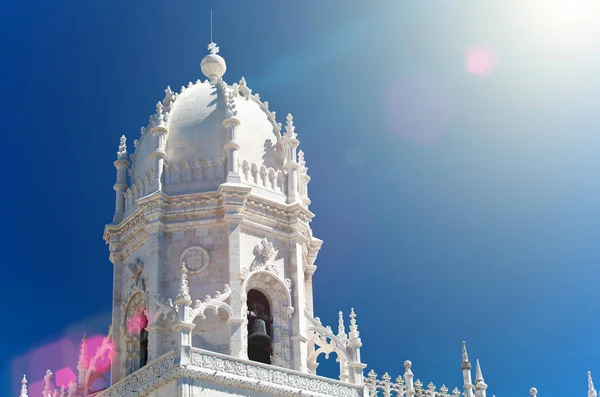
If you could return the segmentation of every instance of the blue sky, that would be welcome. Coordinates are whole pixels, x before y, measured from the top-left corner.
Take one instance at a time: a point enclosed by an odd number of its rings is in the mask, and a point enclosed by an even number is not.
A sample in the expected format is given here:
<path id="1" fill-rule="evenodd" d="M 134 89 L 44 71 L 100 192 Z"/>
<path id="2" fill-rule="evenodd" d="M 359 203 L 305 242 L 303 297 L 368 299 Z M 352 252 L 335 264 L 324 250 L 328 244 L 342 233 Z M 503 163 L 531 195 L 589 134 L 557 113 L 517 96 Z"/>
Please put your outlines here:
<path id="1" fill-rule="evenodd" d="M 4 280 L 1 296 L 5 321 L 16 326 L 2 328 L 2 395 L 16 395 L 21 372 L 27 371 L 32 382 L 40 380 L 45 369 L 77 364 L 67 340 L 76 341 L 81 332 L 107 332 L 112 292 L 112 269 L 101 233 L 114 214 L 114 158 L 121 133 L 135 140 L 167 85 L 175 88 L 202 77 L 199 66 L 209 40 L 208 9 L 214 8 L 214 37 L 228 66 L 225 80 L 231 84 L 243 76 L 279 116 L 292 111 L 312 179 L 309 186 L 314 234 L 325 241 L 314 278 L 315 314 L 335 329 L 338 311 L 355 308 L 363 342 L 362 360 L 378 373 L 403 374 L 402 361 L 412 359 L 414 375 L 425 383 L 461 387 L 460 343 L 466 339 L 472 361 L 479 357 L 490 396 L 527 396 L 531 386 L 538 387 L 540 397 L 585 396 L 587 369 L 600 376 L 597 282 L 600 278 L 598 230 L 600 223 L 600 112 L 596 109 L 600 92 L 600 29 L 591 22 L 600 9 L 588 0 L 429 1 L 425 2 L 327 0 L 296 2 L 259 1 L 75 1 L 45 2 L 34 0 L 6 4 L 0 19 L 4 95 L 5 223 L 2 235 Z M 489 77 L 467 73 L 465 57 L 472 47 L 497 60 Z M 334 376 L 335 361 L 320 365 L 324 375 Z"/>

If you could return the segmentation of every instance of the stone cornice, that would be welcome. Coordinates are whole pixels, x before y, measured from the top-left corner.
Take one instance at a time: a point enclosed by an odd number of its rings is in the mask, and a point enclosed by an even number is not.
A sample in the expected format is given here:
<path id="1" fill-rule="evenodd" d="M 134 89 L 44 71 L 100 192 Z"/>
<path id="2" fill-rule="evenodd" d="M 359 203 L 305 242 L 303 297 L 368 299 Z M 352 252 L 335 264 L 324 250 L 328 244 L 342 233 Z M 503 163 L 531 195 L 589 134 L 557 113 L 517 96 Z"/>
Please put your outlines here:
<path id="1" fill-rule="evenodd" d="M 104 239 L 110 246 L 110 251 L 118 251 L 121 246 L 128 246 L 125 251 L 120 252 L 122 258 L 126 258 L 147 241 L 149 231 L 147 225 L 158 222 L 160 227 L 166 230 L 176 230 L 182 228 L 188 228 L 192 225 L 224 224 L 230 222 L 244 223 L 244 227 L 250 231 L 267 232 L 278 238 L 293 239 L 304 244 L 309 244 L 318 250 L 320 240 L 313 238 L 309 223 L 314 214 L 297 203 L 289 205 L 275 202 L 258 196 L 250 195 L 252 188 L 237 184 L 223 184 L 217 192 L 186 194 L 171 197 L 162 192 L 157 192 L 138 199 L 138 207 L 119 223 L 106 225 Z"/>

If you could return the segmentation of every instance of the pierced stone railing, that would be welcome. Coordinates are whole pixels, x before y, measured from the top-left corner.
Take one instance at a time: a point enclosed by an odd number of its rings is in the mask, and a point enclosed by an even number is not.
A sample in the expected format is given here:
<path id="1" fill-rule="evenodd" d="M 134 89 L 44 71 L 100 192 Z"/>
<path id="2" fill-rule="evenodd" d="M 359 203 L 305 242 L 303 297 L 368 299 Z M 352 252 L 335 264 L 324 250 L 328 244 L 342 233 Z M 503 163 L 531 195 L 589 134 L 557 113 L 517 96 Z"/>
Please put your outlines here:
<path id="1" fill-rule="evenodd" d="M 243 389 L 248 389 L 271 395 L 284 395 L 288 396 L 297 395 L 309 396 L 318 397 L 363 397 L 364 387 L 318 376 L 306 374 L 292 370 L 245 360 L 196 348 L 191 348 L 191 365 L 186 368 L 193 378 L 206 379 L 216 383 L 239 387 Z"/>
<path id="2" fill-rule="evenodd" d="M 127 376 L 107 389 L 97 393 L 94 397 L 113 397 L 136 396 L 143 396 L 159 388 L 170 380 L 168 375 L 172 373 L 174 368 L 174 353 L 171 351 Z"/>
<path id="3" fill-rule="evenodd" d="M 412 384 L 408 384 L 402 376 L 398 376 L 394 382 L 391 377 L 387 372 L 378 380 L 377 375 L 372 369 L 365 378 L 364 382 L 368 392 L 368 397 L 408 397 L 412 396 L 421 397 L 460 397 L 461 393 L 459 389 L 455 387 L 450 394 L 449 389 L 443 384 L 438 390 L 435 385 L 431 382 L 423 389 L 423 383 L 419 380 L 412 382 L 412 372 L 410 375 Z"/>

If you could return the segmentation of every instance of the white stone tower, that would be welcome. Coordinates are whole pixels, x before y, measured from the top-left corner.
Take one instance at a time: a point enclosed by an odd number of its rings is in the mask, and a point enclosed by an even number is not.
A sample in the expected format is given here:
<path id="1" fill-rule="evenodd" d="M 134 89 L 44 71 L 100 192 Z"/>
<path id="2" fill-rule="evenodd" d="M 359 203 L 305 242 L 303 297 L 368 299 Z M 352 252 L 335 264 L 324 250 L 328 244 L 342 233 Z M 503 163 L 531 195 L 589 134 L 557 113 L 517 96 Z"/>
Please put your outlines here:
<path id="1" fill-rule="evenodd" d="M 111 370 L 111 389 L 121 385 L 136 391 L 164 390 L 169 395 L 213 395 L 234 382 L 238 388 L 233 394 L 281 395 L 290 388 L 314 389 L 315 395 L 362 395 L 363 365 L 360 361 L 360 342 L 354 311 L 351 315 L 349 336 L 346 336 L 341 313 L 338 336 L 313 317 L 312 277 L 316 269 L 314 263 L 323 242 L 313 236 L 309 223 L 313 216 L 308 207 L 307 185 L 309 180 L 302 151 L 296 152 L 299 145 L 292 116 L 288 114 L 284 131 L 264 101 L 251 92 L 243 77 L 238 84 L 227 85 L 222 78 L 227 68 L 217 46 L 212 42 L 208 47 L 210 52 L 202 61 L 201 70 L 208 80 L 189 84 L 176 94 L 167 86 L 165 99 L 158 103 L 148 126 L 142 128 L 140 138 L 134 141 L 135 152 L 127 158 L 126 138 L 122 137 L 117 155 L 116 202 L 113 223 L 106 226 L 105 235 L 114 269 L 112 335 L 114 354 Z M 340 382 L 315 377 L 318 354 L 336 352 L 340 362 Z M 216 369 L 222 370 L 224 378 L 209 385 L 201 381 Z M 161 378 L 139 383 L 134 375 L 149 372 Z M 258 382 L 260 371 L 267 371 L 270 384 Z M 257 343 L 250 337 L 256 333 L 268 342 Z"/>

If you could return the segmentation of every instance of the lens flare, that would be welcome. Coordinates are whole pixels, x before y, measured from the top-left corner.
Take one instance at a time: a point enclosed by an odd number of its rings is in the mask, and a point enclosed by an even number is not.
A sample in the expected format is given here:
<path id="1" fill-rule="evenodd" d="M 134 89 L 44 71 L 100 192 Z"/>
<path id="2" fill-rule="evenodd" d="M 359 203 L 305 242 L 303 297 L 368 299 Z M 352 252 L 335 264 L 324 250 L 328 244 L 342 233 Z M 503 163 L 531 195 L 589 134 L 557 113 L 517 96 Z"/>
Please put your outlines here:
<path id="1" fill-rule="evenodd" d="M 468 47 L 466 51 L 466 64 L 465 64 L 467 73 L 473 75 L 480 77 L 488 77 L 492 75 L 495 70 L 498 63 L 498 56 L 495 50 L 491 46 L 484 44 L 477 45 Z"/>

